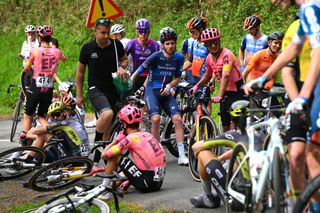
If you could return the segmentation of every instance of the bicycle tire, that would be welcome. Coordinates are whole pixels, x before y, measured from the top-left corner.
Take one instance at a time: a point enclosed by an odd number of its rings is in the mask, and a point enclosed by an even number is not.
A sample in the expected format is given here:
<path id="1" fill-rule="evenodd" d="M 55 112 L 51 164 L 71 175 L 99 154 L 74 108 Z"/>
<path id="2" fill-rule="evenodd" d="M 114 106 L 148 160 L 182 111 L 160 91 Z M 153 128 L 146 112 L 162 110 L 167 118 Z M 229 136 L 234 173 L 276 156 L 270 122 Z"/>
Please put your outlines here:
<path id="1" fill-rule="evenodd" d="M 66 198 L 61 198 L 63 199 L 56 200 L 51 203 L 50 203 L 39 208 L 34 212 L 37 213 L 49 213 L 68 212 L 74 212 L 74 210 L 72 207 L 69 209 L 65 209 L 65 206 L 70 203 L 68 199 Z M 87 207 L 91 207 L 93 206 L 99 209 L 99 211 L 94 212 L 109 213 L 110 211 L 108 204 L 96 198 L 94 198 L 81 204 L 80 205 L 79 207 L 85 207 L 85 211 L 81 211 L 81 209 L 76 208 L 77 212 L 86 212 L 88 211 Z M 70 198 L 73 204 L 74 204 L 80 201 L 79 200 L 83 199 L 83 197 L 73 197 L 71 198 Z"/>
<path id="2" fill-rule="evenodd" d="M 20 119 L 22 105 L 22 101 L 23 103 L 22 99 L 20 99 L 16 102 L 12 118 L 12 123 L 10 137 L 10 141 L 12 142 L 14 141 L 14 137 L 16 133 L 17 126 L 21 118 Z"/>
<path id="3" fill-rule="evenodd" d="M 320 187 L 320 175 L 318 175 L 310 181 L 306 187 L 300 195 L 299 199 L 297 201 L 293 210 L 293 213 L 298 213 L 305 212 L 309 204 L 311 197 L 312 197 L 319 191 Z"/>
<path id="4" fill-rule="evenodd" d="M 72 167 L 76 167 L 80 166 L 84 167 L 80 175 L 90 173 L 93 166 L 93 162 L 89 158 L 85 157 L 75 156 L 77 157 L 71 157 L 62 159 L 52 163 L 42 168 L 33 175 L 29 181 L 28 185 L 31 188 L 38 191 L 51 191 L 64 188 L 65 187 L 73 184 L 77 182 L 83 178 L 70 179 L 66 179 L 63 177 L 69 177 L 70 174 L 66 174 L 72 172 Z M 69 168 L 62 171 L 61 168 Z M 78 169 L 77 173 L 79 176 L 79 171 Z"/>
<path id="5" fill-rule="evenodd" d="M 0 180 L 7 180 L 23 176 L 35 170 L 35 168 L 41 166 L 42 164 L 45 160 L 45 153 L 40 149 L 36 147 L 26 146 L 21 146 L 23 147 L 18 147 L 6 150 L 0 153 Z M 34 155 L 37 156 L 33 162 L 34 162 L 34 167 L 29 166 L 27 167 L 23 167 L 25 166 L 21 163 L 25 162 L 17 157 L 19 157 L 27 151 L 31 151 L 37 154 Z M 11 166 L 6 166 L 5 163 L 10 163 L 8 162 L 11 162 L 15 163 Z M 13 155 L 17 155 L 14 158 Z"/>
<path id="6" fill-rule="evenodd" d="M 239 170 L 239 176 L 235 177 L 234 181 L 231 186 L 232 189 L 243 194 L 246 196 L 245 205 L 244 205 L 239 201 L 231 197 L 230 196 L 231 202 L 225 202 L 226 210 L 226 212 L 242 211 L 245 209 L 246 212 L 251 212 L 253 211 L 252 206 L 253 205 L 249 206 L 251 203 L 251 190 L 252 192 L 251 186 L 249 160 L 248 158 L 245 163 L 243 165 L 242 169 Z M 230 182 L 233 177 L 235 169 L 236 169 L 239 164 L 243 159 L 247 152 L 247 149 L 245 145 L 241 143 L 238 143 L 234 148 L 232 156 L 230 160 L 228 171 L 226 179 L 226 192 L 231 196 L 228 192 L 228 186 Z"/>
<path id="7" fill-rule="evenodd" d="M 189 163 L 188 165 L 190 173 L 195 181 L 200 181 L 200 176 L 198 170 L 198 161 L 194 155 L 193 151 L 192 150 L 192 145 L 197 142 L 196 139 L 196 129 L 194 128 L 191 134 L 190 141 L 188 145 L 188 155 Z M 205 132 L 203 128 L 207 128 L 208 135 L 205 135 L 201 134 L 200 139 L 201 140 L 207 140 L 207 139 L 215 137 L 218 133 L 215 125 L 213 121 L 210 117 L 206 116 L 204 116 L 200 118 L 199 123 L 199 129 L 200 133 L 205 133 Z M 216 153 L 218 154 L 217 151 L 216 149 Z"/>

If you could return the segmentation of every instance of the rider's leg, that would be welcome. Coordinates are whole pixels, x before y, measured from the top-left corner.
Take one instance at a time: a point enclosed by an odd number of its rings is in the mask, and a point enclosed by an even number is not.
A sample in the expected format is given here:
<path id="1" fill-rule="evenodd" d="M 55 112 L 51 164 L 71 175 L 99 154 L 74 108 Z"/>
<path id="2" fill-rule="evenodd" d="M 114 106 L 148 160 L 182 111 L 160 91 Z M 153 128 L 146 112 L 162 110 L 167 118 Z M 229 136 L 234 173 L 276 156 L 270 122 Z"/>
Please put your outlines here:
<path id="1" fill-rule="evenodd" d="M 179 154 L 179 158 L 181 158 L 185 156 L 184 138 L 184 133 L 182 124 L 182 120 L 180 114 L 176 114 L 172 117 L 172 121 L 175 128 L 176 140 Z"/>
<path id="2" fill-rule="evenodd" d="M 151 134 L 160 142 L 160 115 L 158 114 L 154 114 L 153 116 L 152 114 L 151 121 L 152 126 L 151 129 Z"/>
<path id="3" fill-rule="evenodd" d="M 113 116 L 113 111 L 110 109 L 106 109 L 108 110 L 103 111 L 100 115 L 96 123 L 96 130 L 98 134 L 96 135 L 97 138 L 95 139 L 104 140 L 108 140 L 111 128 L 111 124 Z M 102 135 L 99 134 L 100 132 Z"/>

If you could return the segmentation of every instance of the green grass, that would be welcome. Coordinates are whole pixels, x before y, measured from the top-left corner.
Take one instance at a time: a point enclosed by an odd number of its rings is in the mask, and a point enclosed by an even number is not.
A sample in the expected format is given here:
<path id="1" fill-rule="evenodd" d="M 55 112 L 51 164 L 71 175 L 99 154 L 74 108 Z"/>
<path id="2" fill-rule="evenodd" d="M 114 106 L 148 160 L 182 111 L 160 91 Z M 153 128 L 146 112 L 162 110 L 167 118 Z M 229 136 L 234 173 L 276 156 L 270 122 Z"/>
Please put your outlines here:
<path id="1" fill-rule="evenodd" d="M 125 201 L 121 201 L 120 204 L 120 208 L 121 212 L 129 211 L 132 213 L 165 213 L 176 212 L 178 213 L 180 211 L 174 211 L 171 209 L 164 209 L 166 208 L 150 211 L 152 210 L 147 210 L 142 206 L 138 204 Z M 13 206 L 9 209 L 3 212 L 6 213 L 20 213 L 29 210 L 37 208 L 43 205 L 45 205 L 45 201 L 38 201 L 40 202 L 31 203 L 27 203 L 19 205 L 15 205 Z M 116 212 L 114 205 L 114 201 L 107 201 L 108 206 L 109 204 L 110 212 Z M 89 213 L 97 213 L 101 212 L 98 209 L 94 208 L 90 208 L 88 212 Z"/>

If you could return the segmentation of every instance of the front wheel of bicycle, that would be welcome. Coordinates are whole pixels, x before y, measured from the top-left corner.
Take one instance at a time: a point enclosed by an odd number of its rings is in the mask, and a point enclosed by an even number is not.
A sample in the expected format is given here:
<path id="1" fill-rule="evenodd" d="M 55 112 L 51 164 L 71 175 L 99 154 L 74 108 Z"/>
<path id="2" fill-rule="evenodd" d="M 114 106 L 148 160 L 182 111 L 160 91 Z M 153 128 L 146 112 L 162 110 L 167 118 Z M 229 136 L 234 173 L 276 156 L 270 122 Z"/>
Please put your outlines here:
<path id="1" fill-rule="evenodd" d="M 22 147 L 18 147 L 7 150 L 4 151 L 0 153 L 0 180 L 6 180 L 15 178 L 20 177 L 29 173 L 35 170 L 35 168 L 42 165 L 42 164 L 45 160 L 45 153 L 40 149 L 36 147 L 24 146 Z M 34 159 L 29 161 L 25 160 L 26 156 L 29 152 L 33 152 L 34 154 Z"/>
<path id="2" fill-rule="evenodd" d="M 245 156 L 247 152 L 247 149 L 244 144 L 238 143 L 235 147 L 231 158 L 226 179 L 226 191 L 229 197 L 226 203 L 226 212 L 244 211 L 248 212 L 252 212 L 251 199 L 252 183 L 251 185 L 250 175 L 249 158 L 243 162 Z M 232 190 L 245 196 L 245 200 L 244 204 L 232 196 Z M 241 168 L 238 167 L 241 163 Z"/>
<path id="3" fill-rule="evenodd" d="M 286 196 L 285 179 L 286 177 L 285 172 L 284 157 L 282 156 L 281 155 L 278 147 L 276 147 L 274 151 L 273 161 L 272 170 L 272 181 L 274 193 L 274 197 L 275 207 L 276 212 L 279 213 L 285 212 L 286 204 Z"/>
<path id="4" fill-rule="evenodd" d="M 83 203 L 79 202 L 79 201 L 85 199 L 82 197 L 73 197 L 69 199 L 71 200 L 71 202 L 66 198 L 61 199 L 53 201 L 53 202 L 41 207 L 34 212 L 37 213 L 50 213 L 71 212 L 94 212 L 109 213 L 110 211 L 108 204 L 104 202 L 101 200 L 94 198 L 90 200 Z"/>
<path id="5" fill-rule="evenodd" d="M 310 203 L 310 201 L 311 197 L 315 197 L 318 192 L 319 194 L 320 184 L 320 175 L 318 175 L 310 181 L 306 187 L 300 195 L 300 196 L 296 203 L 294 208 L 293 213 L 295 213 L 308 212 L 306 211 Z"/>
<path id="6" fill-rule="evenodd" d="M 218 134 L 216 126 L 211 118 L 207 116 L 204 116 L 200 118 L 199 123 L 199 128 L 200 140 L 206 140 L 214 137 Z M 197 142 L 196 139 L 196 129 L 194 128 L 192 132 L 190 137 L 190 141 L 188 149 L 189 166 L 189 170 L 194 180 L 199 181 L 200 181 L 200 178 L 198 170 L 198 161 L 195 156 L 192 150 L 192 145 Z M 215 150 L 216 154 L 217 154 L 218 150 L 219 149 Z"/>
<path id="7" fill-rule="evenodd" d="M 93 162 L 89 158 L 77 156 L 78 157 L 71 157 L 62 159 L 48 165 L 48 166 L 44 167 L 38 171 L 33 175 L 29 181 L 29 187 L 35 190 L 40 191 L 51 191 L 55 190 L 60 189 L 73 184 L 82 179 L 84 174 L 89 174 L 93 166 Z"/>
<path id="8" fill-rule="evenodd" d="M 16 132 L 17 126 L 20 120 L 21 120 L 21 116 L 22 102 L 23 102 L 22 99 L 20 99 L 16 102 L 12 118 L 12 123 L 10 137 L 10 141 L 13 142 L 14 140 L 14 139 Z"/>

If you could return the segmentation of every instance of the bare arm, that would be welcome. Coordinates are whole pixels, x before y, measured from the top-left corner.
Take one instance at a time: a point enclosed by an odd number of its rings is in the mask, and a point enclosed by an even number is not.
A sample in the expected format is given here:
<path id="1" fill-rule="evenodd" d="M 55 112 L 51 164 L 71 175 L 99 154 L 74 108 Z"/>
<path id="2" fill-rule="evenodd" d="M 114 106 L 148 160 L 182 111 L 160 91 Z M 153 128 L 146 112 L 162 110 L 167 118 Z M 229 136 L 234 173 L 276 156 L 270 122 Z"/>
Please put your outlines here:
<path id="1" fill-rule="evenodd" d="M 243 51 L 240 47 L 239 49 L 239 57 L 240 65 L 242 66 L 244 63 L 244 49 Z"/>
<path id="2" fill-rule="evenodd" d="M 76 99 L 78 107 L 84 108 L 83 107 L 84 103 L 83 94 L 83 87 L 84 77 L 85 73 L 86 65 L 82 64 L 83 63 L 78 62 L 78 66 L 76 74 L 76 82 L 77 88 L 76 86 L 77 91 L 77 95 Z"/>
<path id="3" fill-rule="evenodd" d="M 212 78 L 213 77 L 206 72 L 204 75 L 196 85 L 198 86 L 202 86 L 209 82 Z"/>
<path id="4" fill-rule="evenodd" d="M 282 69 L 282 81 L 291 100 L 292 100 L 297 97 L 299 93 L 298 90 L 295 80 L 293 74 L 294 76 L 294 69 L 291 67 L 287 67 L 287 66 Z"/>
<path id="5" fill-rule="evenodd" d="M 187 60 L 187 61 L 184 62 L 182 70 L 184 71 L 189 69 L 192 65 L 192 63 L 191 62 Z"/>
<path id="6" fill-rule="evenodd" d="M 222 75 L 222 77 L 219 90 L 218 95 L 218 96 L 223 97 L 227 87 L 230 77 L 229 75 Z"/>

